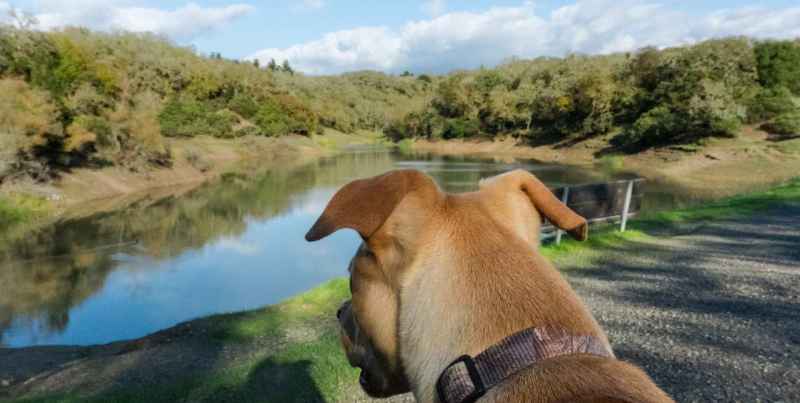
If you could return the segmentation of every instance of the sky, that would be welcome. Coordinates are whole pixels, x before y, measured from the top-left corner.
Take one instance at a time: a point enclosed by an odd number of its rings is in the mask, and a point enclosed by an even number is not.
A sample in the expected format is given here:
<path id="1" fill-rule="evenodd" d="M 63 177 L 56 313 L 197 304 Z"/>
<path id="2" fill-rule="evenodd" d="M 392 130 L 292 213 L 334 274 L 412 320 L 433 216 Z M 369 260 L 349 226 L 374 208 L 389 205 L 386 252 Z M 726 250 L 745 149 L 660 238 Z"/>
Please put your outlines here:
<path id="1" fill-rule="evenodd" d="M 332 74 L 366 69 L 397 73 L 407 70 L 416 73 L 443 73 L 457 69 L 496 65 L 511 57 L 561 56 L 571 53 L 599 54 L 632 51 L 645 46 L 665 47 L 692 43 L 714 37 L 745 35 L 761 38 L 800 38 L 800 0 L 553 0 L 525 1 L 447 0 L 395 1 L 331 0 L 259 1 L 237 0 L 0 0 L 0 22 L 10 22 L 9 10 L 23 11 L 35 16 L 38 29 L 47 30 L 77 25 L 105 31 L 123 30 L 155 32 L 166 36 L 178 44 L 194 46 L 200 53 L 220 52 L 225 58 L 267 61 L 272 58 L 280 62 L 287 58 L 295 69 L 310 74 Z"/>

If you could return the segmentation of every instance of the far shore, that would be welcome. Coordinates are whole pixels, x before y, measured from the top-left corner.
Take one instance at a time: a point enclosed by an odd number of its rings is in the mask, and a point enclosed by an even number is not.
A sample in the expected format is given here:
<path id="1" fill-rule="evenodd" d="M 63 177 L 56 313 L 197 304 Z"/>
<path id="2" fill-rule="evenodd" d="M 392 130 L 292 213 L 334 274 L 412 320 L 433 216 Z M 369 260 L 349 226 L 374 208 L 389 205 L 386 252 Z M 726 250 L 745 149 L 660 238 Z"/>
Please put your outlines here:
<path id="1" fill-rule="evenodd" d="M 532 147 L 510 137 L 492 141 L 471 139 L 434 141 L 422 139 L 401 142 L 402 149 L 443 155 L 484 157 L 501 160 L 532 159 L 547 163 L 589 166 L 620 171 L 631 171 L 650 180 L 683 187 L 703 198 L 714 199 L 767 188 L 780 184 L 796 176 L 800 169 L 800 137 L 789 139 L 776 139 L 765 132 L 752 127 L 745 127 L 736 138 L 717 138 L 705 140 L 703 144 L 692 144 L 650 149 L 633 154 L 609 152 L 607 138 L 602 136 L 585 140 L 574 144 L 557 144 Z"/>

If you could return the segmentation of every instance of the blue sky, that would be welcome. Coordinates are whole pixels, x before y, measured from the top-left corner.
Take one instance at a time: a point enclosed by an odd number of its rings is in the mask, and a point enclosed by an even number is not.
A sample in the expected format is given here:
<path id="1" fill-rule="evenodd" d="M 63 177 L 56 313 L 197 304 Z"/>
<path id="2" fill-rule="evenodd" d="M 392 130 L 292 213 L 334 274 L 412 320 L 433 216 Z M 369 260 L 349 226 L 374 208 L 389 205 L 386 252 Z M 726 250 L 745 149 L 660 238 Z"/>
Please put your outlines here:
<path id="1" fill-rule="evenodd" d="M 289 59 L 297 68 L 308 73 L 323 74 L 362 69 L 373 69 L 394 72 L 404 70 L 437 72 L 495 64 L 510 56 L 562 55 L 569 52 L 602 53 L 633 50 L 644 45 L 667 46 L 688 43 L 712 37 L 743 34 L 759 37 L 800 37 L 800 3 L 796 0 L 717 0 L 695 1 L 658 0 L 552 0 L 530 1 L 445 0 L 368 2 L 349 0 L 250 1 L 246 0 L 138 0 L 0 0 L 0 14 L 12 8 L 29 12 L 37 17 L 41 29 L 51 29 L 66 25 L 81 25 L 100 30 L 120 29 L 159 32 L 182 44 L 191 44 L 203 53 L 218 52 L 229 58 Z"/>

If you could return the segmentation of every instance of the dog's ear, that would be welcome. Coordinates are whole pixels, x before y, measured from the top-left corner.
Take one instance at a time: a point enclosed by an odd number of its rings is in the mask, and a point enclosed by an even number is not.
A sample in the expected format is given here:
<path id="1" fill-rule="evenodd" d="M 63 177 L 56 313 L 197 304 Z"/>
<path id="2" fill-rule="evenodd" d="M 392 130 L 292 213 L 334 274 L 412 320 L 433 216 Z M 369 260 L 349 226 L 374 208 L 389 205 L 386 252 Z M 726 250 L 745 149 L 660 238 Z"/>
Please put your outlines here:
<path id="1" fill-rule="evenodd" d="M 317 241 L 342 228 L 348 228 L 356 230 L 363 239 L 368 239 L 386 220 L 392 213 L 397 205 L 410 193 L 423 189 L 438 189 L 435 183 L 431 178 L 421 172 L 414 170 L 396 170 L 375 177 L 353 181 L 341 188 L 333 197 L 322 214 L 305 236 L 307 241 Z"/>
<path id="2" fill-rule="evenodd" d="M 530 172 L 522 170 L 518 170 L 511 173 L 519 179 L 519 185 L 522 191 L 526 193 L 536 209 L 549 220 L 552 224 L 568 233 L 574 238 L 580 241 L 588 239 L 588 224 L 586 220 L 564 204 L 535 176 Z"/>

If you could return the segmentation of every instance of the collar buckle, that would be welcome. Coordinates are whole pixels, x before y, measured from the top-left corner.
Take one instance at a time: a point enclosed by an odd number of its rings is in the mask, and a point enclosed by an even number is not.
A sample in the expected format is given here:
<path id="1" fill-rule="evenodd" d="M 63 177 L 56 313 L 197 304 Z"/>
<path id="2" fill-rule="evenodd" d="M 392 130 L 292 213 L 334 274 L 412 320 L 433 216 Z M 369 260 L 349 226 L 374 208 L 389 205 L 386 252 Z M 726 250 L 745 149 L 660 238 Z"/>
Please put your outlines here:
<path id="1" fill-rule="evenodd" d="M 452 362 L 442 373 L 437 381 L 436 387 L 438 396 L 441 403 L 473 403 L 487 392 L 486 388 L 476 364 L 473 358 L 468 355 L 463 355 Z M 456 375 L 455 372 L 458 364 L 463 364 L 473 388 L 467 395 L 458 400 L 451 401 L 447 398 L 453 395 L 446 393 L 447 384 L 445 382 L 450 383 Z"/>

